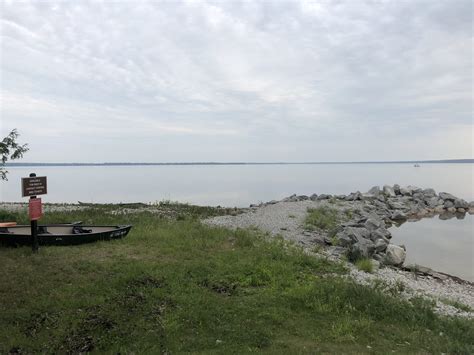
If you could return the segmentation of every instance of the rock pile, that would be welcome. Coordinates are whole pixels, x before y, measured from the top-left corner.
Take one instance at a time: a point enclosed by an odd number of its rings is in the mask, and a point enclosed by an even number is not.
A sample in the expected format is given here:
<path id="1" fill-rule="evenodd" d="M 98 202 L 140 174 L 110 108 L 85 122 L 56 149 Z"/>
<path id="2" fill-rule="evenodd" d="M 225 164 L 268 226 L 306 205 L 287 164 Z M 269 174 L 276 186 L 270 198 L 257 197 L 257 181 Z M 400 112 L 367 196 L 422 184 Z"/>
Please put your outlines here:
<path id="1" fill-rule="evenodd" d="M 450 218 L 456 215 L 460 218 L 466 213 L 474 214 L 474 202 L 468 202 L 445 192 L 436 193 L 434 189 L 429 188 L 425 189 L 414 186 L 401 187 L 397 184 L 393 186 L 386 185 L 381 188 L 377 186 L 372 187 L 367 193 L 355 192 L 345 195 L 330 195 L 324 194 L 318 195 L 314 194 L 309 197 L 293 195 L 282 200 L 282 202 L 294 202 L 307 200 L 318 201 L 335 199 L 342 201 L 355 202 L 352 217 L 349 221 L 340 225 L 329 243 L 333 245 L 335 253 L 347 252 L 349 259 L 354 260 L 361 258 L 371 258 L 382 264 L 396 266 L 402 266 L 405 260 L 406 251 L 404 246 L 390 244 L 391 234 L 387 229 L 394 223 L 398 224 L 410 219 L 419 219 L 429 215 L 440 214 L 446 218 Z"/>

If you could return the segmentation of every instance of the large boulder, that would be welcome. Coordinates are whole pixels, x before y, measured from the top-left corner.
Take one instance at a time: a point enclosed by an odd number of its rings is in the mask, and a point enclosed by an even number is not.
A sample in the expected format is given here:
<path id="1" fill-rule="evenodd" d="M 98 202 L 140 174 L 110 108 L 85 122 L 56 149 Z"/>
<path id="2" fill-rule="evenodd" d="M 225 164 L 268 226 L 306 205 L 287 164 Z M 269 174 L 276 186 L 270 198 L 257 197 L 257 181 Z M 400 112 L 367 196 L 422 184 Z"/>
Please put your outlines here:
<path id="1" fill-rule="evenodd" d="M 350 261 L 355 261 L 362 258 L 369 258 L 374 254 L 375 250 L 375 246 L 373 242 L 369 240 L 363 239 L 357 242 L 358 243 L 353 244 L 349 251 L 348 256 Z"/>
<path id="2" fill-rule="evenodd" d="M 433 196 L 435 197 L 428 197 L 424 200 L 427 206 L 431 208 L 435 208 L 436 206 L 443 205 L 444 201 L 443 200 L 438 198 L 439 197 Z"/>
<path id="3" fill-rule="evenodd" d="M 383 191 L 384 195 L 385 195 L 389 197 L 395 197 L 396 195 L 395 191 L 394 190 L 391 186 L 387 185 L 384 185 L 383 187 Z"/>
<path id="4" fill-rule="evenodd" d="M 425 198 L 429 198 L 437 196 L 436 195 L 436 193 L 434 189 L 430 188 L 422 190 L 422 194 L 423 194 Z"/>
<path id="5" fill-rule="evenodd" d="M 411 193 L 412 195 L 416 193 L 421 193 L 422 191 L 422 189 L 416 186 L 410 185 L 408 187 L 407 185 L 407 189 L 412 192 Z"/>
<path id="6" fill-rule="evenodd" d="M 365 239 L 370 239 L 370 232 L 366 228 L 354 227 L 347 227 L 340 231 L 336 235 L 337 244 L 343 246 L 348 246 Z"/>
<path id="7" fill-rule="evenodd" d="M 444 200 L 444 205 L 443 205 L 445 209 L 454 208 L 454 201 L 448 200 Z"/>
<path id="8" fill-rule="evenodd" d="M 407 217 L 403 211 L 397 210 L 393 212 L 391 216 L 391 219 L 395 221 L 403 221 L 407 219 Z"/>
<path id="9" fill-rule="evenodd" d="M 380 188 L 379 186 L 375 186 L 371 188 L 368 192 L 368 194 L 375 195 L 379 195 L 380 193 Z"/>
<path id="10" fill-rule="evenodd" d="M 376 230 L 370 232 L 370 238 L 372 241 L 376 241 L 378 239 L 383 239 L 388 241 L 388 240 L 392 238 L 390 231 L 383 227 Z"/>
<path id="11" fill-rule="evenodd" d="M 375 241 L 375 249 L 377 253 L 382 252 L 384 252 L 389 244 L 389 242 L 381 238 L 380 238 Z"/>
<path id="12" fill-rule="evenodd" d="M 454 206 L 455 208 L 459 208 L 468 209 L 469 207 L 469 203 L 466 201 L 462 199 L 457 198 L 454 202 Z"/>
<path id="13" fill-rule="evenodd" d="M 401 194 L 400 189 L 400 185 L 396 184 L 394 184 L 393 188 L 396 195 L 400 195 Z"/>
<path id="14" fill-rule="evenodd" d="M 322 194 L 318 196 L 317 199 L 318 200 L 323 200 L 330 199 L 331 197 L 331 195 L 327 194 Z"/>
<path id="15" fill-rule="evenodd" d="M 316 201 L 318 196 L 318 195 L 314 193 L 314 194 L 311 195 L 310 198 L 311 201 Z"/>
<path id="16" fill-rule="evenodd" d="M 384 260 L 384 264 L 389 265 L 397 266 L 401 266 L 404 262 L 406 257 L 406 251 L 401 247 L 393 244 L 389 244 L 386 249 L 386 254 Z"/>
<path id="17" fill-rule="evenodd" d="M 364 227 L 369 230 L 371 231 L 376 230 L 380 228 L 385 226 L 385 223 L 381 220 L 377 218 L 369 217 L 364 224 Z"/>
<path id="18" fill-rule="evenodd" d="M 439 197 L 445 201 L 449 201 L 454 202 L 457 198 L 451 194 L 444 192 L 440 192 L 439 195 Z"/>
<path id="19" fill-rule="evenodd" d="M 400 194 L 404 196 L 410 196 L 412 195 L 412 191 L 405 187 L 400 187 Z"/>
<path id="20" fill-rule="evenodd" d="M 398 209 L 402 210 L 406 208 L 406 207 L 403 203 L 396 200 L 390 200 L 389 199 L 388 204 L 391 209 Z"/>

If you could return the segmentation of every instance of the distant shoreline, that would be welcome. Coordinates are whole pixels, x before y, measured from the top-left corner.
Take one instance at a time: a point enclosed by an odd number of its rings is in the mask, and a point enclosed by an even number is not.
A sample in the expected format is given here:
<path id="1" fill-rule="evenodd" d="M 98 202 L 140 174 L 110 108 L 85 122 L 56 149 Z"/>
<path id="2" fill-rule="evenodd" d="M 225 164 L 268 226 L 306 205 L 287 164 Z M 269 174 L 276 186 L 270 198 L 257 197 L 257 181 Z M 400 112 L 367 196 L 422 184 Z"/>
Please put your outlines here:
<path id="1" fill-rule="evenodd" d="M 29 163 L 25 162 L 11 163 L 6 163 L 5 167 L 17 167 L 48 166 L 52 167 L 57 166 L 190 166 L 207 165 L 211 166 L 220 165 L 339 165 L 362 164 L 447 164 L 451 163 L 472 164 L 474 163 L 474 159 L 451 159 L 447 160 L 421 160 L 399 161 L 367 161 L 345 162 L 158 162 L 154 163 L 140 162 L 136 163 L 130 162 L 115 162 L 93 163 Z"/>

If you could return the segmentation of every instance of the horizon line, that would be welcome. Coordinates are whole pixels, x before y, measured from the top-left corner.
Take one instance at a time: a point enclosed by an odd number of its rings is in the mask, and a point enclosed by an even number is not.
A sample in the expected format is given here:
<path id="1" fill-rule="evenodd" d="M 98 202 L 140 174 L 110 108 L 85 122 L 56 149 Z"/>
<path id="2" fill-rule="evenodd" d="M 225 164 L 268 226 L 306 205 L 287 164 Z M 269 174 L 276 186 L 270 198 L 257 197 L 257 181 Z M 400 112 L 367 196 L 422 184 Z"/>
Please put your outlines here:
<path id="1" fill-rule="evenodd" d="M 396 164 L 437 163 L 474 163 L 474 158 L 469 158 L 465 159 L 449 159 L 427 160 L 410 160 L 368 161 L 313 161 L 291 162 L 284 161 L 268 162 L 247 162 L 243 161 L 231 162 L 207 161 L 185 162 L 94 162 L 59 162 L 55 163 L 47 162 L 8 162 L 3 165 L 7 167 L 36 166 L 121 166 L 130 165 L 135 166 L 158 165 L 307 165 L 340 164 Z"/>

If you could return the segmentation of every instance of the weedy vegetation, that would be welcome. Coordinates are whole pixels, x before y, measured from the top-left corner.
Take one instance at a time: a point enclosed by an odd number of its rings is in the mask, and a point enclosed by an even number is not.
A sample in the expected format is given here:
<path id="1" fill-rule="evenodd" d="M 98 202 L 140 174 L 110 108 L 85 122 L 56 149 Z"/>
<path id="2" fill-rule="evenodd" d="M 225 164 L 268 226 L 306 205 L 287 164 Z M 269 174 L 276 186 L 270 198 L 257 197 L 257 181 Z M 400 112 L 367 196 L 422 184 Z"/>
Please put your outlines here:
<path id="1" fill-rule="evenodd" d="M 311 229 L 318 229 L 326 231 L 330 231 L 336 228 L 338 221 L 338 211 L 332 207 L 322 206 L 317 208 L 308 208 L 308 213 L 305 220 L 305 224 L 306 228 Z"/>
<path id="2" fill-rule="evenodd" d="M 373 265 L 370 259 L 366 258 L 364 258 L 357 260 L 355 263 L 356 267 L 360 270 L 368 273 L 372 273 L 373 271 Z"/>
<path id="3" fill-rule="evenodd" d="M 171 205 L 162 207 L 165 213 L 168 207 L 175 212 L 159 214 L 137 207 L 133 213 L 116 206 L 89 206 L 79 212 L 47 212 L 41 223 L 64 222 L 81 220 L 86 224 L 134 224 L 131 232 L 125 239 L 70 247 L 41 247 L 38 254 L 32 254 L 29 247 L 15 248 L 0 247 L 0 353 L 82 353 L 90 351 L 112 353 L 245 353 L 257 351 L 268 353 L 364 353 L 369 345 L 372 352 L 425 353 L 474 353 L 474 324 L 471 320 L 440 317 L 434 314 L 432 305 L 420 299 L 409 302 L 388 294 L 380 287 L 358 285 L 341 276 L 347 272 L 340 264 L 305 254 L 301 249 L 279 238 L 272 239 L 255 230 L 230 230 L 205 226 L 198 220 L 202 217 L 221 213 L 217 210 Z M 318 226 L 329 228 L 332 224 L 332 212 L 324 212 L 315 219 Z M 26 223 L 26 213 L 0 212 L 1 221 L 14 219 Z"/>

